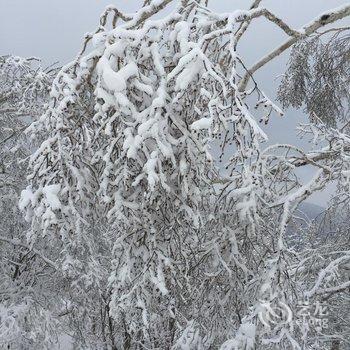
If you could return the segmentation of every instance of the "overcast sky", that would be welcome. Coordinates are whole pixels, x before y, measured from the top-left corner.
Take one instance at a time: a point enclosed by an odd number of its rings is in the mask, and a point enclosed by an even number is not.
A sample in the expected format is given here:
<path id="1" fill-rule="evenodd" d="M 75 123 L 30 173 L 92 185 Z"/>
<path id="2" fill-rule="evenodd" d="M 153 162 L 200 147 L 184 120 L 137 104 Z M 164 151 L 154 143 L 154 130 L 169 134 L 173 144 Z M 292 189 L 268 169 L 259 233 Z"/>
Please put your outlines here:
<path id="1" fill-rule="evenodd" d="M 75 58 L 81 47 L 83 37 L 85 33 L 94 31 L 98 24 L 100 15 L 107 5 L 113 4 L 125 13 L 135 12 L 143 1 L 133 0 L 0 0 L 0 55 L 11 54 L 22 56 L 36 56 L 42 58 L 46 65 L 57 61 L 64 64 Z M 266 7 L 284 20 L 294 28 L 298 28 L 307 23 L 319 14 L 327 10 L 345 4 L 346 0 L 263 0 L 261 5 Z M 256 19 L 242 42 L 240 49 L 247 65 L 251 65 L 260 57 L 281 43 L 285 38 L 284 33 L 272 24 L 263 19 Z M 287 111 L 285 118 L 272 118 L 272 123 L 267 129 L 271 142 L 298 143 L 294 129 L 297 124 L 306 120 L 301 111 Z M 287 52 L 257 72 L 256 77 L 263 89 L 271 98 L 275 98 L 280 75 L 284 72 L 288 56 Z M 231 12 L 238 9 L 248 9 L 253 0 L 209 0 L 209 6 L 214 10 L 220 12 Z M 313 202 L 324 205 L 327 193 L 317 195 L 312 198 Z M 309 171 L 305 170 L 305 176 L 310 176 Z"/>

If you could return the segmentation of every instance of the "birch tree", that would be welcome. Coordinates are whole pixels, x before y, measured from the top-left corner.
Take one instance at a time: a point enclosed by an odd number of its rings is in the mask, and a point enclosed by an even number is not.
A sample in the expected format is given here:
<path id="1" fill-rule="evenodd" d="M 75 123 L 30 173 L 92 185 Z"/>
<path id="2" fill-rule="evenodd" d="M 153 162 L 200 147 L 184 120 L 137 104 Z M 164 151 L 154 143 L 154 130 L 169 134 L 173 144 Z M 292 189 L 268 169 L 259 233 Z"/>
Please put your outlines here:
<path id="1" fill-rule="evenodd" d="M 347 135 L 319 124 L 318 129 L 312 124 L 302 126 L 302 132 L 322 140 L 322 148 L 309 153 L 293 145 L 278 144 L 266 146 L 267 136 L 262 125 L 268 123 L 271 115 L 283 115 L 282 111 L 264 93 L 254 79 L 254 72 L 290 47 L 311 35 L 324 26 L 349 16 L 349 4 L 322 14 L 300 29 L 294 29 L 255 0 L 249 10 L 220 13 L 212 12 L 205 1 L 147 1 L 136 14 L 124 14 L 112 5 L 102 14 L 96 31 L 86 35 L 82 49 L 75 60 L 63 67 L 54 80 L 46 113 L 29 128 L 35 134 L 46 134 L 46 139 L 31 157 L 30 184 L 22 194 L 20 205 L 31 225 L 28 243 L 31 247 L 45 247 L 57 267 L 56 277 L 60 282 L 61 302 L 68 305 L 59 322 L 70 328 L 76 348 L 137 349 L 301 349 L 329 347 L 333 339 L 344 341 L 343 329 L 331 329 L 331 333 L 320 336 L 314 326 L 298 320 L 296 306 L 302 296 L 328 295 L 348 289 L 348 282 L 334 271 L 348 259 L 348 253 L 342 252 L 311 270 L 306 267 L 311 258 L 307 251 L 298 251 L 289 238 L 287 227 L 299 203 L 337 178 L 342 186 L 347 173 Z M 249 68 L 240 54 L 239 45 L 247 29 L 259 17 L 263 17 L 288 35 L 288 40 Z M 296 176 L 295 167 L 312 166 L 316 174 L 305 184 Z M 171 2 L 176 8 L 160 19 L 152 18 Z M 278 319 L 269 324 L 262 320 L 270 312 Z M 282 306 L 288 313 L 277 313 Z"/>

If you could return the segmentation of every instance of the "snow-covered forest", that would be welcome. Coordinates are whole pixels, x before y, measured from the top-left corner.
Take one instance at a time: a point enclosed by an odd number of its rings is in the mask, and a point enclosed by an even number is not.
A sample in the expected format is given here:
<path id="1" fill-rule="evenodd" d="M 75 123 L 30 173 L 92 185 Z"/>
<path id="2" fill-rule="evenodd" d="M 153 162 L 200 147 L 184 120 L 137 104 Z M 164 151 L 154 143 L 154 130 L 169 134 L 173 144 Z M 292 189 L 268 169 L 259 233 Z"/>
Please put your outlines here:
<path id="1" fill-rule="evenodd" d="M 14 52 L 0 52 L 0 349 L 21 350 L 61 349 L 94 350 L 270 350 L 345 350 L 350 348 L 350 21 L 350 3 L 318 13 L 301 27 L 296 28 L 270 10 L 263 0 L 247 0 L 245 8 L 223 13 L 212 9 L 212 0 L 144 0 L 136 12 L 126 14 L 116 1 L 101 14 L 96 13 L 96 28 L 85 35 L 70 62 L 46 64 L 36 57 L 23 57 Z M 273 30 L 283 32 L 285 41 L 251 64 L 240 49 L 248 33 L 254 33 L 257 20 L 268 21 Z M 297 125 L 298 139 L 288 144 L 268 127 L 286 118 L 284 112 L 291 109 L 297 114 L 305 113 L 307 122 Z M 289 57 L 274 95 L 267 94 L 256 75 L 281 55 Z M 320 202 L 316 215 L 310 208 L 309 199 L 323 191 L 327 191 L 329 200 Z M 277 74 L 270 69 L 271 84 Z"/>

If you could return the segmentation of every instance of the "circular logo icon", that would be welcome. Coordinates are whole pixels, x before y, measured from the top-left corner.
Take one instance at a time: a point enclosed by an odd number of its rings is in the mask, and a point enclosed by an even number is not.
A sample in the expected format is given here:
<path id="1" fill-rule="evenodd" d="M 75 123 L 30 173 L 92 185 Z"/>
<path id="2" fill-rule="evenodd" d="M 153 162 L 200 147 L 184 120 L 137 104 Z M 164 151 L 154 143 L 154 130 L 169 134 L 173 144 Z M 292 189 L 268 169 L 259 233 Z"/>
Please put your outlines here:
<path id="1" fill-rule="evenodd" d="M 271 302 L 265 301 L 260 301 L 260 310 L 258 315 L 260 320 L 266 327 L 271 328 L 275 325 L 281 325 L 286 324 L 291 322 L 292 318 L 292 312 L 288 305 L 280 301 L 276 303 L 272 304 Z"/>

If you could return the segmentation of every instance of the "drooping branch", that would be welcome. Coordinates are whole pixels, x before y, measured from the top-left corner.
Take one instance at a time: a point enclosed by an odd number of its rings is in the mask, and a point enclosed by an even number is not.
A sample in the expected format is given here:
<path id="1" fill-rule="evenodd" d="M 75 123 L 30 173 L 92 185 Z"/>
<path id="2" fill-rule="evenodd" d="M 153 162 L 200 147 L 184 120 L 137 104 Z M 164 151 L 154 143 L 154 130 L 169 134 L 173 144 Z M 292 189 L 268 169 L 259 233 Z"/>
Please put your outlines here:
<path id="1" fill-rule="evenodd" d="M 49 236 L 61 240 L 64 250 L 58 245 L 62 269 L 71 276 L 77 276 L 79 291 L 72 290 L 72 305 L 87 305 L 87 318 L 92 319 L 94 336 L 96 319 L 103 323 L 101 344 L 114 348 L 116 338 L 122 344 L 139 344 L 146 348 L 176 348 L 190 333 L 199 338 L 186 343 L 187 348 L 200 348 L 207 338 L 215 339 L 207 347 L 219 348 L 223 338 L 228 337 L 226 321 L 239 314 L 232 327 L 242 329 L 239 341 L 245 344 L 244 331 L 255 328 L 255 322 L 245 323 L 252 302 L 262 296 L 277 295 L 285 305 L 294 305 L 293 284 L 284 281 L 284 271 L 289 272 L 290 263 L 283 249 L 276 253 L 276 245 L 287 248 L 283 238 L 288 223 L 298 203 L 324 186 L 331 176 L 326 165 L 334 160 L 317 159 L 317 155 L 337 151 L 335 146 L 309 154 L 290 145 L 279 145 L 266 155 L 259 144 L 266 138 L 246 104 L 245 95 L 236 90 L 241 77 L 234 68 L 243 63 L 232 48 L 236 36 L 242 36 L 252 19 L 263 16 L 293 37 L 301 35 L 267 10 L 257 8 L 261 0 L 255 0 L 249 11 L 230 14 L 214 14 L 202 6 L 206 1 L 182 1 L 183 8 L 163 20 L 151 21 L 146 20 L 172 1 L 166 0 L 145 0 L 143 8 L 120 24 L 113 21 L 120 15 L 111 8 L 112 30 L 107 15 L 94 35 L 88 36 L 78 62 L 64 67 L 54 85 L 54 92 L 44 119 L 37 123 L 37 132 L 46 131 L 49 136 L 32 159 L 31 193 L 38 201 L 26 201 L 36 235 L 38 225 Z M 221 142 L 222 155 L 233 144 L 231 157 L 227 162 L 228 184 L 218 197 L 212 179 L 216 175 L 209 147 L 212 142 Z M 303 186 L 294 176 L 293 163 L 313 165 L 321 169 L 312 181 Z M 258 108 L 280 112 L 256 86 L 259 97 Z M 104 308 L 100 316 L 88 308 L 97 293 Z M 257 332 L 249 342 L 259 344 L 264 337 L 257 324 Z M 83 56 L 88 40 L 96 39 L 93 51 Z M 201 330 L 212 328 L 212 319 L 219 319 L 219 326 L 208 335 Z M 215 306 L 222 298 L 225 314 L 216 312 Z M 263 265 L 268 266 L 268 284 L 264 283 Z M 283 197 L 277 209 L 268 205 Z M 254 292 L 261 287 L 267 287 L 267 292 Z M 47 214 L 43 215 L 37 208 L 47 208 Z M 191 321 L 193 314 L 199 315 L 198 319 Z M 106 264 L 100 262 L 101 251 Z M 282 340 L 279 348 L 286 349 Z M 235 298 L 239 307 L 231 303 Z M 88 114 L 93 118 L 80 118 Z M 228 298 L 227 290 L 234 298 Z M 218 292 L 217 285 L 224 293 Z"/>
<path id="2" fill-rule="evenodd" d="M 346 5 L 329 11 L 316 17 L 315 19 L 305 26 L 298 31 L 304 36 L 308 36 L 315 32 L 320 28 L 339 20 L 350 15 L 350 5 Z M 289 48 L 299 40 L 301 36 L 293 36 L 280 46 L 265 56 L 256 63 L 247 71 L 242 80 L 239 86 L 240 91 L 244 91 L 249 81 L 251 75 L 255 73 L 259 69 Z"/>
<path id="3" fill-rule="evenodd" d="M 15 246 L 23 247 L 32 252 L 39 257 L 45 262 L 56 270 L 58 270 L 58 266 L 51 260 L 44 256 L 41 252 L 34 248 L 32 248 L 29 246 L 17 240 L 11 239 L 1 236 L 0 237 L 0 241 L 6 242 Z"/>
<path id="4" fill-rule="evenodd" d="M 316 294 L 330 293 L 347 288 L 350 286 L 350 281 L 348 281 L 341 285 L 342 286 L 328 288 L 320 289 L 321 284 L 323 283 L 327 275 L 328 274 L 333 272 L 338 266 L 339 265 L 349 260 L 349 255 L 345 255 L 331 261 L 332 262 L 320 272 L 318 278 L 313 287 L 313 288 L 306 293 L 308 297 L 310 297 Z"/>

